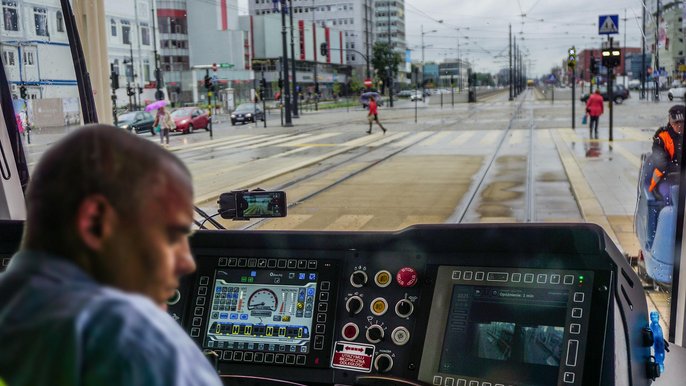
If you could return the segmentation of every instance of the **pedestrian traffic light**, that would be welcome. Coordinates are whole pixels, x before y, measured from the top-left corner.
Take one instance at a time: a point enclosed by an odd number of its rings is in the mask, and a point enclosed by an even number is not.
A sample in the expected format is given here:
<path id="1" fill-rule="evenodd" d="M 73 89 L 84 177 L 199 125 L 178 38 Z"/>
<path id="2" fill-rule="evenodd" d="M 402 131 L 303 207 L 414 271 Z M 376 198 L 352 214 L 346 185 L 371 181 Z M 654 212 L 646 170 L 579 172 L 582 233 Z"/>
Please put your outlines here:
<path id="1" fill-rule="evenodd" d="M 142 94 L 143 92 L 143 87 L 140 87 L 139 85 L 138 90 L 138 94 Z"/>
<path id="2" fill-rule="evenodd" d="M 278 87 L 279 89 L 283 88 L 283 81 L 280 77 L 278 80 Z"/>
<path id="3" fill-rule="evenodd" d="M 135 93 L 134 89 L 129 85 L 128 84 L 126 90 L 127 96 L 133 96 Z"/>
<path id="4" fill-rule="evenodd" d="M 21 100 L 22 99 L 27 99 L 27 90 L 25 86 L 23 85 L 22 85 L 19 87 Z"/>
<path id="5" fill-rule="evenodd" d="M 267 83 L 265 78 L 262 78 L 260 81 L 260 88 L 263 88 L 261 89 L 266 90 L 267 86 Z"/>
<path id="6" fill-rule="evenodd" d="M 328 45 L 326 42 L 322 42 L 324 43 L 321 43 L 320 48 L 321 55 L 325 57 L 328 57 Z"/>
<path id="7" fill-rule="evenodd" d="M 209 75 L 205 75 L 204 80 L 204 87 L 209 90 L 210 89 L 212 85 L 211 78 L 210 79 Z"/>

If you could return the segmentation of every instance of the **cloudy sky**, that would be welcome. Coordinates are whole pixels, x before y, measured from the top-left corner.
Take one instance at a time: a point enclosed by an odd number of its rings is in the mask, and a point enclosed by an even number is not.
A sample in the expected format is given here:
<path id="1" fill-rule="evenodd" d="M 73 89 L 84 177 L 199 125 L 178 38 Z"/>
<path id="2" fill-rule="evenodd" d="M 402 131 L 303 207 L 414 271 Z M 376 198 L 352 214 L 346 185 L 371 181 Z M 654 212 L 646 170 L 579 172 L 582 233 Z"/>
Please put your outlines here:
<path id="1" fill-rule="evenodd" d="M 413 60 L 421 60 L 421 27 L 424 31 L 424 60 L 442 61 L 445 57 L 452 58 L 457 56 L 459 39 L 459 56 L 471 60 L 476 71 L 493 72 L 508 65 L 508 24 L 512 25 L 512 32 L 525 55 L 525 62 L 535 76 L 549 72 L 552 66 L 559 65 L 566 56 L 567 49 L 574 45 L 579 52 L 585 48 L 599 48 L 602 40 L 606 39 L 605 35 L 598 35 L 598 15 L 619 14 L 619 34 L 613 36 L 622 46 L 626 35 L 626 46 L 641 47 L 641 0 L 424 0 L 405 0 L 407 45 L 412 50 Z"/>
<path id="2" fill-rule="evenodd" d="M 512 32 L 525 55 L 525 62 L 532 75 L 548 74 L 552 66 L 559 65 L 566 56 L 567 49 L 573 45 L 580 51 L 586 48 L 599 48 L 602 40 L 607 38 L 598 34 L 598 15 L 618 14 L 620 19 L 619 24 L 620 34 L 612 35 L 624 45 L 625 34 L 627 47 L 641 47 L 641 26 L 642 0 L 405 0 L 407 47 L 412 50 L 412 59 L 420 61 L 422 56 L 421 27 L 424 31 L 424 61 L 442 61 L 447 58 L 457 58 L 459 49 L 459 57 L 469 59 L 477 71 L 493 73 L 507 66 L 508 42 L 508 25 L 512 25 Z M 239 13 L 247 13 L 247 0 L 239 0 Z M 662 0 L 663 4 L 670 0 Z"/>

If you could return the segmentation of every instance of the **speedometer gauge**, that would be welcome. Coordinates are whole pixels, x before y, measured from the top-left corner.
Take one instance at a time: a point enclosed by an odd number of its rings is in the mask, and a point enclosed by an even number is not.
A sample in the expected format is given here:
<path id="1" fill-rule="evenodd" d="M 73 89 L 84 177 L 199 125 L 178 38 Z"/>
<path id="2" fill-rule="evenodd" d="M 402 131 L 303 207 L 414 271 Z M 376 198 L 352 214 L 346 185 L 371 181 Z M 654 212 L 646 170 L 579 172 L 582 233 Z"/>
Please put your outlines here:
<path id="1" fill-rule="evenodd" d="M 262 288 L 257 290 L 249 297 L 247 306 L 248 310 L 267 310 L 276 311 L 278 304 L 278 300 L 276 294 L 271 290 L 266 288 Z"/>

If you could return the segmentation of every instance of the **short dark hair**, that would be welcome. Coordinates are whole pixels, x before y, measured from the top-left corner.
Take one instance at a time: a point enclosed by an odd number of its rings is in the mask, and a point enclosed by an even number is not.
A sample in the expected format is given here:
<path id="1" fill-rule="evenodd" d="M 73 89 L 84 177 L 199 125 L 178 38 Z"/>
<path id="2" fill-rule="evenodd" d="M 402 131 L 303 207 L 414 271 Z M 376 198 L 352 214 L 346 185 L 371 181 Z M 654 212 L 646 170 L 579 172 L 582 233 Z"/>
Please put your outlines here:
<path id="1" fill-rule="evenodd" d="M 192 188 L 189 170 L 176 156 L 155 144 L 114 126 L 94 124 L 78 129 L 54 145 L 43 155 L 32 174 L 26 194 L 27 218 L 23 248 L 36 248 L 63 255 L 73 252 L 75 236 L 73 226 L 79 205 L 87 196 L 101 193 L 122 217 L 127 218 L 137 213 L 148 189 L 153 187 L 160 172 L 171 171 L 175 167 L 188 177 L 187 184 L 192 194 Z"/>

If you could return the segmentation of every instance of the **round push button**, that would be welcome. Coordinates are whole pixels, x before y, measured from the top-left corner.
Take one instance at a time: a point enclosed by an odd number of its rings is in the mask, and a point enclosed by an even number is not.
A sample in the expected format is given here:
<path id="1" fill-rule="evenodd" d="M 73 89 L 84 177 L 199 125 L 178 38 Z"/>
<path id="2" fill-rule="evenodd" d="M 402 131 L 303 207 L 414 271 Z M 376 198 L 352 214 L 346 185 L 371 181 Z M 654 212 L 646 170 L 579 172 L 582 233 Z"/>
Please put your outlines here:
<path id="1" fill-rule="evenodd" d="M 346 305 L 346 309 L 348 312 L 350 316 L 355 315 L 362 311 L 363 307 L 363 300 L 358 296 L 353 296 L 347 300 Z"/>
<path id="2" fill-rule="evenodd" d="M 386 300 L 384 298 L 380 297 L 373 300 L 370 305 L 370 310 L 374 315 L 379 316 L 385 314 L 388 308 L 388 304 Z"/>
<path id="3" fill-rule="evenodd" d="M 387 287 L 390 283 L 392 279 L 392 276 L 390 272 L 386 270 L 382 270 L 378 272 L 377 272 L 374 278 L 375 280 L 376 285 L 383 288 L 383 287 Z"/>
<path id="4" fill-rule="evenodd" d="M 391 370 L 393 366 L 393 360 L 391 356 L 384 353 L 377 356 L 374 361 L 374 369 L 381 373 L 385 373 Z"/>
<path id="5" fill-rule="evenodd" d="M 400 326 L 394 329 L 391 334 L 391 338 L 394 344 L 398 345 L 399 346 L 405 345 L 409 340 L 410 339 L 410 335 L 409 330 L 405 327 Z"/>
<path id="6" fill-rule="evenodd" d="M 174 305 L 178 303 L 180 301 L 181 297 L 180 291 L 177 288 L 174 292 L 174 294 L 167 300 L 167 304 L 170 305 Z"/>
<path id="7" fill-rule="evenodd" d="M 415 269 L 411 267 L 402 267 L 396 275 L 396 280 L 401 287 L 412 287 L 417 283 L 418 279 L 418 275 Z"/>
<path id="8" fill-rule="evenodd" d="M 408 317 L 412 314 L 414 309 L 414 305 L 410 301 L 405 299 L 402 299 L 396 303 L 395 310 L 396 313 L 399 317 L 404 318 Z"/>
<path id="9" fill-rule="evenodd" d="M 359 333 L 359 328 L 355 323 L 351 322 L 350 322 L 346 324 L 345 324 L 342 329 L 342 334 L 343 338 L 349 341 L 353 341 L 354 340 L 358 337 Z"/>
<path id="10" fill-rule="evenodd" d="M 384 337 L 384 332 L 383 328 L 379 325 L 378 324 L 374 324 L 368 328 L 366 332 L 366 336 L 367 340 L 371 343 L 377 343 L 381 341 Z"/>

